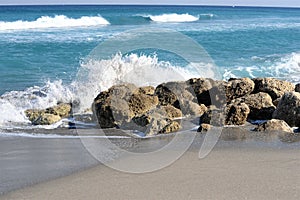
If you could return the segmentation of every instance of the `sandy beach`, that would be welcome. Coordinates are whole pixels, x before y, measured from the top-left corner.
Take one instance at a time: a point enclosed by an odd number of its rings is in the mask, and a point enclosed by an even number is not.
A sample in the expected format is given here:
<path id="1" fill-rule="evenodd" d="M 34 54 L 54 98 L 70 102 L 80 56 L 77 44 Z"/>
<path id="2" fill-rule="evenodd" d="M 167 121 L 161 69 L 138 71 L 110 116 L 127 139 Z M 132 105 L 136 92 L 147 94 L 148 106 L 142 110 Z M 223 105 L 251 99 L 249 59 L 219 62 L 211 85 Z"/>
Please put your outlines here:
<path id="1" fill-rule="evenodd" d="M 299 183 L 300 179 L 300 160 L 299 143 L 294 143 L 288 144 L 277 141 L 262 142 L 251 140 L 239 141 L 219 141 L 218 145 L 213 150 L 205 159 L 198 159 L 198 152 L 201 142 L 201 138 L 196 139 L 188 151 L 179 159 L 171 165 L 163 169 L 152 173 L 136 174 L 125 173 L 111 169 L 103 165 L 99 165 L 90 169 L 76 173 L 71 175 L 35 185 L 9 193 L 1 197 L 0 200 L 17 199 L 29 199 L 27 200 L 40 199 L 109 199 L 299 199 L 300 193 L 300 187 Z"/>

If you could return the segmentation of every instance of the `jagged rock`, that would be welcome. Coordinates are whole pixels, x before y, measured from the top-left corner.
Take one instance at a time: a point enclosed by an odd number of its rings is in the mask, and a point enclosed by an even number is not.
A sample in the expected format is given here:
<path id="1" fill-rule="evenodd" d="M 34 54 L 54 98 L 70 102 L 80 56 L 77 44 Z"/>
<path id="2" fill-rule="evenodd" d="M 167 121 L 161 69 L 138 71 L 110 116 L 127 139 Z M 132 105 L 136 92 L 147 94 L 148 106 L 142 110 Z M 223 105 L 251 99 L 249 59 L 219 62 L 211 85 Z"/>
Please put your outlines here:
<path id="1" fill-rule="evenodd" d="M 174 121 L 173 121 L 168 117 L 168 113 L 165 112 L 164 109 L 158 108 L 151 110 L 144 114 L 133 118 L 133 122 L 137 125 L 139 125 L 134 128 L 143 132 L 147 135 L 154 135 L 162 133 L 167 133 L 176 131 L 180 129 L 180 126 L 178 122 Z"/>
<path id="2" fill-rule="evenodd" d="M 240 103 L 236 104 L 229 104 L 226 109 L 226 119 L 225 124 L 228 125 L 241 125 L 245 124 L 246 121 L 249 113 L 250 113 L 250 110 L 247 104 L 243 103 Z"/>
<path id="3" fill-rule="evenodd" d="M 129 122 L 134 115 L 129 109 L 128 103 L 129 99 L 133 93 L 133 92 L 137 90 L 136 86 L 132 84 L 125 84 L 123 85 L 119 85 L 111 87 L 108 91 L 104 91 L 99 94 L 94 100 L 92 107 L 93 112 L 96 116 L 99 124 L 101 128 L 112 128 L 117 126 L 123 123 L 124 120 Z"/>
<path id="4" fill-rule="evenodd" d="M 149 95 L 154 95 L 155 92 L 155 88 L 152 86 L 143 86 L 145 87 L 140 87 L 138 91 L 139 93 Z"/>
<path id="5" fill-rule="evenodd" d="M 295 92 L 300 92 L 300 83 L 299 83 L 295 85 Z"/>
<path id="6" fill-rule="evenodd" d="M 34 121 L 33 122 L 34 125 L 50 125 L 55 123 L 61 120 L 61 117 L 58 115 L 51 114 L 45 113 L 42 114 Z"/>
<path id="7" fill-rule="evenodd" d="M 293 133 L 293 130 L 285 121 L 276 119 L 271 119 L 273 120 L 269 120 L 263 123 L 258 125 L 254 130 L 255 131 L 282 131 L 289 132 Z"/>
<path id="8" fill-rule="evenodd" d="M 71 111 L 71 106 L 70 104 L 62 103 L 61 104 L 57 104 L 59 105 L 53 107 L 47 108 L 45 112 L 50 114 L 57 115 L 63 118 L 64 117 L 68 117 L 70 115 Z"/>
<path id="9" fill-rule="evenodd" d="M 247 78 L 241 78 L 239 79 L 230 79 L 226 87 L 226 92 L 227 100 L 228 102 L 234 99 L 250 94 L 254 89 L 255 85 L 253 81 L 251 79 Z"/>
<path id="10" fill-rule="evenodd" d="M 37 120 L 41 115 L 45 114 L 45 110 L 29 109 L 25 111 L 25 114 L 26 116 L 29 120 L 30 121 L 33 123 L 33 122 L 37 121 Z"/>
<path id="11" fill-rule="evenodd" d="M 155 90 L 155 94 L 157 95 L 159 99 L 160 105 L 166 106 L 167 105 L 171 105 L 175 107 L 180 109 L 180 103 L 184 100 L 192 101 L 195 100 L 195 97 L 188 89 L 189 86 L 184 82 L 166 82 L 168 83 L 164 83 L 157 86 Z"/>
<path id="12" fill-rule="evenodd" d="M 132 94 L 132 95 L 129 100 L 128 105 L 129 105 L 129 109 L 133 112 L 134 115 L 139 115 L 144 113 L 148 111 L 159 103 L 158 98 L 157 96 L 152 96 L 141 93 L 136 93 L 138 94 Z"/>
<path id="13" fill-rule="evenodd" d="M 274 100 L 273 103 L 275 107 L 277 107 L 281 98 L 278 98 Z"/>
<path id="14" fill-rule="evenodd" d="M 207 111 L 207 107 L 203 104 L 200 104 L 200 105 L 194 102 L 190 101 L 183 101 L 181 104 L 181 109 L 182 113 L 186 116 L 201 116 Z"/>
<path id="15" fill-rule="evenodd" d="M 247 95 L 243 97 L 233 100 L 233 103 L 237 103 L 236 104 L 240 103 L 244 103 L 248 105 L 250 109 L 250 112 L 248 116 L 249 119 L 258 120 L 264 120 L 271 119 L 272 117 L 273 112 L 274 112 L 276 107 L 273 105 L 272 98 L 267 93 L 259 92 L 259 93 Z"/>
<path id="16" fill-rule="evenodd" d="M 181 127 L 179 123 L 177 121 L 173 121 L 167 125 L 160 131 L 159 132 L 160 134 L 164 134 L 178 131 Z"/>
<path id="17" fill-rule="evenodd" d="M 227 100 L 226 95 L 226 91 L 227 83 L 223 81 L 211 80 L 213 79 L 205 78 L 192 78 L 187 81 L 187 83 L 191 85 L 196 96 L 197 96 L 198 104 L 203 104 L 207 106 L 214 105 L 220 108 L 226 105 Z"/>
<path id="18" fill-rule="evenodd" d="M 286 81 L 283 81 L 272 78 L 255 78 L 253 80 L 255 84 L 255 88 L 253 93 L 264 92 L 269 94 L 273 100 L 274 100 L 283 96 L 282 95 L 286 92 L 291 92 L 295 90 L 295 86 L 291 83 Z"/>
<path id="19" fill-rule="evenodd" d="M 278 104 L 277 108 L 273 114 L 273 118 L 283 120 L 293 127 L 300 127 L 300 93 L 296 92 L 289 92 L 284 94 Z"/>
<path id="20" fill-rule="evenodd" d="M 181 110 L 178 109 L 173 106 L 169 105 L 165 106 L 162 106 L 161 109 L 162 109 L 166 112 L 167 116 L 171 119 L 177 118 L 181 118 L 182 116 L 182 114 Z"/>
<path id="21" fill-rule="evenodd" d="M 224 126 L 225 124 L 226 115 L 225 111 L 216 107 L 212 105 L 213 106 L 209 106 L 207 110 L 200 118 L 200 126 L 202 123 L 209 124 L 210 124 L 214 126 Z"/>
<path id="22" fill-rule="evenodd" d="M 138 88 L 132 84 L 124 84 L 111 87 L 108 91 L 101 92 L 95 99 L 93 105 L 93 112 L 97 115 L 98 122 L 101 128 L 124 127 L 128 125 L 125 123 L 130 123 L 133 117 L 137 115 L 140 115 L 148 111 L 154 107 L 158 104 L 158 99 L 156 96 L 144 94 L 148 92 L 146 91 L 151 92 L 151 88 Z"/>
<path id="23" fill-rule="evenodd" d="M 25 111 L 25 114 L 30 121 L 31 121 L 33 125 L 49 125 L 57 122 L 61 120 L 61 118 L 68 117 L 70 114 L 71 110 L 71 106 L 72 105 L 68 104 L 60 103 L 62 104 L 45 109 L 37 110 L 39 109 L 30 109 Z"/>
<path id="24" fill-rule="evenodd" d="M 201 125 L 200 123 L 199 129 L 198 127 L 197 132 L 206 132 L 210 130 L 211 129 L 211 125 L 210 124 L 202 123 Z"/>

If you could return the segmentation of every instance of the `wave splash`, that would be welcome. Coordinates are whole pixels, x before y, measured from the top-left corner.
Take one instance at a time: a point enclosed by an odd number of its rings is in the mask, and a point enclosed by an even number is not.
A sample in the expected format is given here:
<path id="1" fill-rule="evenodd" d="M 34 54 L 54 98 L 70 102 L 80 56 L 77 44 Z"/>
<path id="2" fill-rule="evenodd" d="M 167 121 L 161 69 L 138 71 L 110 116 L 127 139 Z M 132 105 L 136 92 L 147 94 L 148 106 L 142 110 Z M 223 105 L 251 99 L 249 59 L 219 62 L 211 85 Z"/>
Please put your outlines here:
<path id="1" fill-rule="evenodd" d="M 196 76 L 197 75 L 187 69 L 177 66 L 172 66 L 169 62 L 159 61 L 156 55 L 151 56 L 132 54 L 123 56 L 120 52 L 109 59 L 101 60 L 89 60 L 81 64 L 81 68 L 78 74 L 78 78 L 69 85 L 64 85 L 61 80 L 52 82 L 48 82 L 42 87 L 34 86 L 22 91 L 14 91 L 8 92 L 0 96 L 0 109 L 2 113 L 0 116 L 0 127 L 5 127 L 31 125 L 24 113 L 26 109 L 44 109 L 55 105 L 60 102 L 79 102 L 79 107 L 76 112 L 82 113 L 91 107 L 93 100 L 100 91 L 103 91 L 116 84 L 119 84 L 123 82 L 130 82 L 139 86 L 148 85 L 152 85 L 154 86 L 162 82 L 168 81 L 183 80 Z"/>
<path id="2" fill-rule="evenodd" d="M 83 16 L 80 18 L 74 19 L 76 18 L 68 18 L 67 16 L 63 15 L 57 15 L 53 17 L 47 16 L 43 16 L 39 18 L 34 21 L 24 21 L 20 20 L 11 22 L 1 21 L 0 22 L 0 30 L 4 31 L 5 30 L 18 30 L 35 29 L 54 28 L 58 28 L 79 27 L 97 26 L 102 25 L 109 25 L 110 23 L 104 18 L 100 16 Z"/>
<path id="3" fill-rule="evenodd" d="M 194 16 L 187 13 L 185 14 L 179 14 L 174 13 L 170 14 L 154 15 L 152 15 L 146 16 L 149 17 L 152 21 L 157 22 L 171 23 L 188 22 L 192 22 L 197 21 L 201 18 L 198 16 Z"/>

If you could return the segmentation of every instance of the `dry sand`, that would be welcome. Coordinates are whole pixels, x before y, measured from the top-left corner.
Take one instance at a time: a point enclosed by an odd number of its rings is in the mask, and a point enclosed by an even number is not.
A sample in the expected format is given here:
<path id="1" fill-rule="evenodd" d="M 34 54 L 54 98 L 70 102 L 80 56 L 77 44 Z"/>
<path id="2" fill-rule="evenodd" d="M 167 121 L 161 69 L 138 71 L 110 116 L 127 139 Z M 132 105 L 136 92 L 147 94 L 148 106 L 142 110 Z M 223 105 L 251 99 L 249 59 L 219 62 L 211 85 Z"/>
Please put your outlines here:
<path id="1" fill-rule="evenodd" d="M 56 200 L 99 199 L 207 199 L 289 199 L 300 199 L 300 152 L 298 148 L 294 149 L 242 147 L 227 147 L 225 148 L 215 148 L 206 158 L 199 160 L 196 149 L 189 150 L 178 160 L 170 166 L 156 172 L 141 174 L 132 174 L 120 172 L 101 165 L 88 170 L 47 182 L 42 183 L 6 194 L 0 198 L 1 199 L 21 199 L 40 200 L 47 199 Z"/>

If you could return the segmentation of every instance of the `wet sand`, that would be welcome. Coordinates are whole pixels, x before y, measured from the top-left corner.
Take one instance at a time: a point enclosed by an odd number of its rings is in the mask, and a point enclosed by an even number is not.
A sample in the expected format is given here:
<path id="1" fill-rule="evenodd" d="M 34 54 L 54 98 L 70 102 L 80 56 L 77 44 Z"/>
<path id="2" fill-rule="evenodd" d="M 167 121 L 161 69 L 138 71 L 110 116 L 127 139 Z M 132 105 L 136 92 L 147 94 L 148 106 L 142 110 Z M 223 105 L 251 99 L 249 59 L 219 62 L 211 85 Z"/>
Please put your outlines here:
<path id="1" fill-rule="evenodd" d="M 0 199 L 70 199 L 181 199 L 300 199 L 300 146 L 299 142 L 291 143 L 283 143 L 273 137 L 268 141 L 263 141 L 239 139 L 222 139 L 208 156 L 203 159 L 198 159 L 198 153 L 203 137 L 198 136 L 187 152 L 179 159 L 171 165 L 155 172 L 140 174 L 133 174 L 117 171 L 100 164 L 87 170 L 81 171 L 67 176 L 44 182 L 19 190 L 8 193 L 0 197 Z M 153 139 L 142 141 L 153 144 Z M 145 146 L 141 142 L 140 146 Z M 157 141 L 166 141 L 161 139 Z"/>

